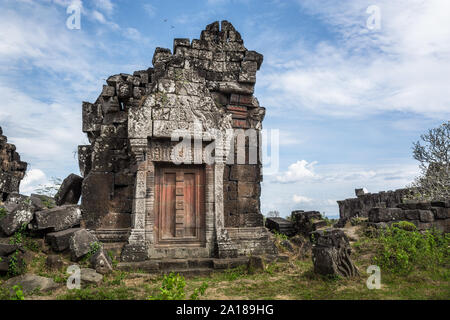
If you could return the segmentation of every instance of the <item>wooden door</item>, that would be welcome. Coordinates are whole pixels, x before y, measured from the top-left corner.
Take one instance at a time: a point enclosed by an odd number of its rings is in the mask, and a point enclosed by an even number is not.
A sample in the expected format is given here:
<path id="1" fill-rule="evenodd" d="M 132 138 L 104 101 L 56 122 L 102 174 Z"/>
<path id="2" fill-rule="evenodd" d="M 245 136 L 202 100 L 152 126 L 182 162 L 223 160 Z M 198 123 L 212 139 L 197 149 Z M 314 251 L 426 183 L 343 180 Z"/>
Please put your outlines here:
<path id="1" fill-rule="evenodd" d="M 205 237 L 205 203 L 204 168 L 201 166 L 162 166 L 156 169 L 156 195 L 155 200 L 156 220 L 155 226 L 158 245 L 194 245 L 203 244 Z"/>

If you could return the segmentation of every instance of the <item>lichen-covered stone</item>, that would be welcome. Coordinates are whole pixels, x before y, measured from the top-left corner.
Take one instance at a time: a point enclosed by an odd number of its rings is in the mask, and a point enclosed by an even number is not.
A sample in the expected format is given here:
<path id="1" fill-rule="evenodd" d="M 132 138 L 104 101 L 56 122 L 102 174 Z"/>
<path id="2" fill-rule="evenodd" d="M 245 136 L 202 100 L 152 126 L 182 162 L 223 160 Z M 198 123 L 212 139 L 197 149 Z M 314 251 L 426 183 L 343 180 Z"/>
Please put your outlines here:
<path id="1" fill-rule="evenodd" d="M 94 243 L 98 242 L 97 237 L 88 231 L 84 229 L 78 231 L 73 234 L 69 241 L 69 245 L 71 253 L 71 257 L 72 261 L 78 261 L 90 252 Z"/>
<path id="2" fill-rule="evenodd" d="M 107 253 L 103 249 L 99 249 L 91 256 L 90 261 L 92 268 L 96 270 L 97 273 L 105 275 L 106 274 L 110 273 L 113 269 L 112 261 L 111 260 Z"/>
<path id="3" fill-rule="evenodd" d="M 20 229 L 20 228 L 29 224 L 33 220 L 34 214 L 34 208 L 31 203 L 26 202 L 22 202 L 15 206 L 13 210 L 4 217 L 0 219 L 0 229 L 5 235 L 10 236 Z"/>
<path id="4" fill-rule="evenodd" d="M 64 206 L 58 207 L 46 210 L 36 212 L 34 221 L 32 226 L 33 230 L 44 230 L 48 232 L 55 232 L 64 230 L 80 225 L 81 217 L 81 211 L 78 205 L 66 205 Z"/>
<path id="5" fill-rule="evenodd" d="M 57 252 L 61 252 L 66 250 L 69 249 L 70 245 L 70 240 L 73 235 L 80 230 L 82 229 L 79 228 L 73 228 L 65 230 L 56 232 L 54 232 L 46 234 L 45 238 L 46 242 L 50 245 L 53 251 Z"/>

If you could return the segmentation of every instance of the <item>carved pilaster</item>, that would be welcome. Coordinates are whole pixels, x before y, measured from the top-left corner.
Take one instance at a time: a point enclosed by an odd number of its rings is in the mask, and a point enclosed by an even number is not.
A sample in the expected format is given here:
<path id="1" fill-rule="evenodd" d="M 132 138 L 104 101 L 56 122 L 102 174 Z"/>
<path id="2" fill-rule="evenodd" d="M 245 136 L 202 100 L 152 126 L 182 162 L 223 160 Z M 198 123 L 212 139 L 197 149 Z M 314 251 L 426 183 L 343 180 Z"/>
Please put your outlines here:
<path id="1" fill-rule="evenodd" d="M 136 166 L 136 178 L 134 190 L 134 195 L 132 213 L 131 217 L 132 221 L 132 228 L 130 236 L 128 240 L 128 244 L 124 249 L 122 253 L 122 260 L 127 261 L 141 261 L 147 259 L 146 236 L 145 230 L 146 220 L 146 182 L 147 168 L 146 161 L 147 139 L 130 139 L 131 152 L 135 160 Z"/>

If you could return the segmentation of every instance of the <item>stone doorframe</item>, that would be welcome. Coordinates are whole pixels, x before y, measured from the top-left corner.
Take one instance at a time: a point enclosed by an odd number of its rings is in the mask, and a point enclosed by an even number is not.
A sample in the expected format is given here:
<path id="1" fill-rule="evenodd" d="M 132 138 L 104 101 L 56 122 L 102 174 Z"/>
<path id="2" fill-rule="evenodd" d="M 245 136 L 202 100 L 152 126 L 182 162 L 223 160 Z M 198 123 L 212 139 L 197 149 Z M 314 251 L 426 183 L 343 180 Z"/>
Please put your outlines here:
<path id="1" fill-rule="evenodd" d="M 149 144 L 153 140 L 143 139 L 130 139 L 130 147 L 135 160 L 136 179 L 134 193 L 131 221 L 132 221 L 131 230 L 127 245 L 123 248 L 122 257 L 122 261 L 141 261 L 152 258 L 150 252 L 154 245 L 154 234 L 155 214 L 154 210 L 155 196 L 155 164 L 162 160 L 170 161 L 170 159 L 159 158 L 158 161 L 147 155 Z M 229 239 L 224 224 L 224 196 L 223 181 L 225 165 L 226 160 L 224 155 L 227 155 L 229 150 L 229 139 L 223 144 L 221 144 L 222 148 L 215 148 L 216 158 L 215 163 L 211 165 L 205 164 L 205 181 L 206 185 L 205 192 L 205 213 L 206 235 L 206 250 L 209 257 L 215 256 L 215 245 L 218 244 L 219 248 L 219 256 L 223 256 L 220 253 L 221 244 L 228 243 Z M 227 251 L 229 251 L 230 244 L 227 244 Z M 163 152 L 160 154 L 169 154 L 169 152 Z"/>

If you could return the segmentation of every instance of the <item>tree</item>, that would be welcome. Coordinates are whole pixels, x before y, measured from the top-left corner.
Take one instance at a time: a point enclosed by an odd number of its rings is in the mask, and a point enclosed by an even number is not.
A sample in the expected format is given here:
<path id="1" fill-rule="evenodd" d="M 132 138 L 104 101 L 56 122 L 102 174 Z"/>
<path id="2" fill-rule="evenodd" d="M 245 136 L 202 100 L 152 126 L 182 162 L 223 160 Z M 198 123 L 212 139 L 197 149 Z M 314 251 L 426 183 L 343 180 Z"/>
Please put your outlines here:
<path id="1" fill-rule="evenodd" d="M 420 167 L 421 173 L 412 184 L 413 190 L 413 199 L 424 201 L 450 199 L 450 120 L 437 128 L 430 129 L 427 134 L 421 135 L 421 140 L 425 143 L 423 144 L 419 141 L 413 144 L 413 157 L 420 162 Z"/>
<path id="2" fill-rule="evenodd" d="M 280 215 L 279 211 L 275 211 L 277 210 L 268 212 L 267 216 L 270 217 L 279 217 Z"/>

